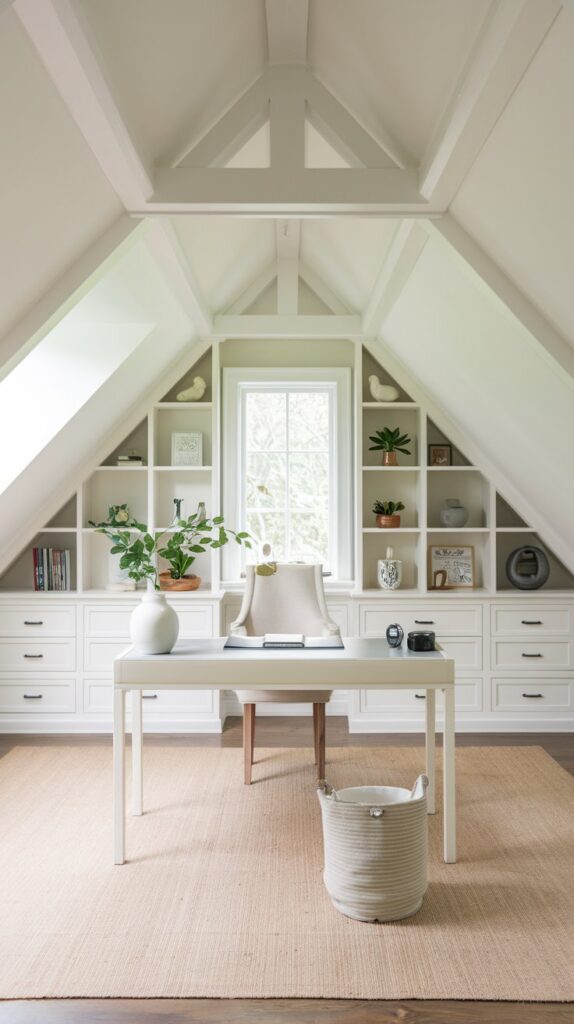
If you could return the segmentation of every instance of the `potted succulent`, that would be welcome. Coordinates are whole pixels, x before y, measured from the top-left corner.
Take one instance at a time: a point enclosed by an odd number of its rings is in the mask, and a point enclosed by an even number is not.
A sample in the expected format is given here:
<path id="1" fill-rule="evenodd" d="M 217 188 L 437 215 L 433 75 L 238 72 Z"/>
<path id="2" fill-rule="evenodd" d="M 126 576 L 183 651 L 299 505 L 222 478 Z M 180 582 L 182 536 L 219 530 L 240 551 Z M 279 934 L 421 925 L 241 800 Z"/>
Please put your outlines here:
<path id="1" fill-rule="evenodd" d="M 405 446 L 412 443 L 411 438 L 406 434 L 401 434 L 400 429 L 398 427 L 393 430 L 385 426 L 382 430 L 376 431 L 375 435 L 368 437 L 373 443 L 368 450 L 382 451 L 382 466 L 397 466 L 397 452 L 409 455 L 410 451 Z"/>
<path id="2" fill-rule="evenodd" d="M 376 500 L 373 506 L 373 511 L 376 516 L 376 526 L 380 528 L 398 528 L 400 525 L 400 511 L 404 510 L 405 506 L 402 502 L 386 501 Z"/>
<path id="3" fill-rule="evenodd" d="M 202 505 L 196 513 L 186 518 L 176 516 L 166 531 L 149 533 L 146 525 L 132 518 L 125 506 L 111 506 L 108 522 L 90 523 L 100 533 L 104 534 L 112 544 L 111 553 L 120 556 L 119 565 L 134 582 L 150 581 L 154 590 L 180 591 L 197 589 L 201 582 L 201 577 L 188 573 L 198 555 L 210 548 L 215 549 L 222 547 L 233 537 L 238 544 L 250 548 L 249 535 L 244 532 L 236 533 L 226 528 L 222 516 L 206 517 Z M 168 562 L 169 570 L 158 572 L 156 555 Z M 111 516 L 112 510 L 118 510 L 115 515 Z"/>

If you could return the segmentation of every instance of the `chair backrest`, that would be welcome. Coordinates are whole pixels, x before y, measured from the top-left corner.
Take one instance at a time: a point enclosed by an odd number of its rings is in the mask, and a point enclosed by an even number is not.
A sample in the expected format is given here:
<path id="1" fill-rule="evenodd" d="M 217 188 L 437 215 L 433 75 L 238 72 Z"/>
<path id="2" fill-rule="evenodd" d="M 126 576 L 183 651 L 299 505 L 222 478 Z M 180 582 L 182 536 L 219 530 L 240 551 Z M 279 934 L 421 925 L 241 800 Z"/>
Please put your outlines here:
<path id="1" fill-rule="evenodd" d="M 258 576 L 253 565 L 246 566 L 246 587 L 243 602 L 238 618 L 231 625 L 230 632 L 258 636 L 267 633 L 301 633 L 308 636 L 339 635 L 339 629 L 329 616 L 325 601 L 322 576 L 322 566 L 314 564 L 278 564 L 276 573 L 268 576 Z"/>

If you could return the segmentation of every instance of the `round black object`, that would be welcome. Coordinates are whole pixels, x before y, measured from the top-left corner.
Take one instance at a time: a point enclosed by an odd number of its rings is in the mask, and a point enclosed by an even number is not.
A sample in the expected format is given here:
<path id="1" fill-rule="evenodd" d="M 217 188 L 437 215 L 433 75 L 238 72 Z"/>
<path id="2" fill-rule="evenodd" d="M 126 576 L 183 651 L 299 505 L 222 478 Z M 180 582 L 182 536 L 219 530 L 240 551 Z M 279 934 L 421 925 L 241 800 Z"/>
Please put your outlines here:
<path id="1" fill-rule="evenodd" d="M 426 652 L 435 650 L 435 633 L 431 631 L 413 631 L 408 633 L 407 644 L 409 650 L 417 652 Z"/>
<path id="2" fill-rule="evenodd" d="M 529 546 L 524 546 L 514 550 L 509 556 L 506 563 L 506 574 L 509 581 L 517 588 L 523 590 L 533 590 L 542 587 L 548 579 L 550 571 L 549 561 L 544 551 L 537 547 Z"/>
<path id="3" fill-rule="evenodd" d="M 388 645 L 393 648 L 397 648 L 401 646 L 404 636 L 404 632 L 402 628 L 399 624 L 390 624 L 386 631 L 386 637 Z"/>

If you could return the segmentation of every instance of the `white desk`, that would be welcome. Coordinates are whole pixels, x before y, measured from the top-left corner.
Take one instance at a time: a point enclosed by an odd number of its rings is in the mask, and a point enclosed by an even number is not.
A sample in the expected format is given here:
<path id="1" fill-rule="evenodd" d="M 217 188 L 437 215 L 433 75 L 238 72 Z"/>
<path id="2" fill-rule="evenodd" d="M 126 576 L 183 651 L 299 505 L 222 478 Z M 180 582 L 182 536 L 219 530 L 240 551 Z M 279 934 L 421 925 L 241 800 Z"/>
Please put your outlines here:
<path id="1" fill-rule="evenodd" d="M 141 815 L 143 810 L 142 739 L 142 691 L 148 689 L 230 689 L 245 688 L 313 690 L 320 689 L 424 689 L 426 693 L 426 767 L 429 783 L 427 794 L 429 814 L 435 811 L 435 725 L 436 689 L 444 692 L 443 766 L 444 770 L 444 861 L 452 864 L 456 859 L 455 805 L 454 712 L 454 661 L 439 651 L 415 654 L 405 649 L 390 649 L 384 639 L 344 639 L 344 649 L 282 650 L 224 649 L 224 637 L 181 642 L 167 655 L 140 655 L 130 648 L 114 660 L 114 860 L 117 865 L 125 862 L 125 698 L 128 691 L 132 692 L 132 749 L 133 767 L 132 814 Z"/>

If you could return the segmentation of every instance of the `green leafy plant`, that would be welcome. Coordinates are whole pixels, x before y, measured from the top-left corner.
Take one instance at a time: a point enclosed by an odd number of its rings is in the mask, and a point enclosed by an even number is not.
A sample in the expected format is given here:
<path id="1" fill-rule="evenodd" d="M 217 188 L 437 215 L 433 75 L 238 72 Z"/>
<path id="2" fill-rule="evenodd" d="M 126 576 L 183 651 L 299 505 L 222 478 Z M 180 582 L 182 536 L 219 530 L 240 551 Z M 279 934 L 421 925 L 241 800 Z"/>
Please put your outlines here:
<path id="1" fill-rule="evenodd" d="M 192 566 L 198 554 L 224 546 L 232 537 L 240 545 L 251 549 L 249 534 L 245 532 L 236 532 L 225 527 L 224 518 L 220 516 L 209 518 L 197 513 L 186 518 L 175 518 L 166 531 L 149 533 L 146 525 L 133 520 L 129 516 L 124 529 L 118 529 L 114 522 L 90 523 L 100 533 L 104 534 L 112 544 L 111 553 L 120 555 L 119 568 L 127 570 L 130 578 L 137 582 L 150 580 L 156 590 L 160 589 L 159 577 L 156 563 L 158 555 L 169 563 L 171 579 L 181 579 Z"/>
<path id="2" fill-rule="evenodd" d="M 408 434 L 401 434 L 398 427 L 393 430 L 385 426 L 382 430 L 376 432 L 375 435 L 369 437 L 369 440 L 373 442 L 369 449 L 371 451 L 376 450 L 390 452 L 397 451 L 408 455 L 412 453 L 405 447 L 413 442 Z"/>
<path id="3" fill-rule="evenodd" d="M 119 527 L 125 529 L 129 529 L 133 528 L 145 531 L 146 527 L 145 524 L 140 523 L 130 515 L 128 504 L 108 505 L 108 518 L 104 521 L 100 523 L 96 523 L 90 520 L 89 525 L 102 530 L 107 527 Z"/>
<path id="4" fill-rule="evenodd" d="M 373 506 L 373 511 L 376 515 L 393 516 L 406 508 L 401 501 L 395 503 L 394 501 L 386 501 L 376 500 Z"/>

